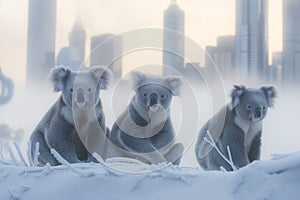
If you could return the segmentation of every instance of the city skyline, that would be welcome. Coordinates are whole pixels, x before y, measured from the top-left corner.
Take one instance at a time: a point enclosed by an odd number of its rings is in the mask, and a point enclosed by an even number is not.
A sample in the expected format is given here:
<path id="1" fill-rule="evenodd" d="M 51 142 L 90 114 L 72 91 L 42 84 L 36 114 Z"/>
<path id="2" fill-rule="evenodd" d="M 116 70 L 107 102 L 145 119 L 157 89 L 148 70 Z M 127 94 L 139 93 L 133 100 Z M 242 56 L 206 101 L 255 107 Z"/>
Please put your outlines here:
<path id="1" fill-rule="evenodd" d="M 299 83 L 300 81 L 300 20 L 299 22 L 300 15 L 299 11 L 300 7 L 300 1 L 296 0 L 285 0 L 283 8 L 283 18 L 284 22 L 283 31 L 284 32 L 283 45 L 282 64 L 283 68 L 282 73 L 283 71 L 283 81 L 290 83 L 290 82 Z"/>
<path id="2" fill-rule="evenodd" d="M 236 31 L 235 38 L 236 36 L 235 47 L 235 61 L 236 69 L 234 73 L 239 76 L 243 79 L 247 78 L 251 81 L 257 81 L 264 77 L 266 71 L 269 63 L 268 60 L 268 11 L 268 0 L 236 0 Z"/>
<path id="3" fill-rule="evenodd" d="M 139 3 L 136 1 L 127 1 L 135 4 L 136 8 L 140 8 L 144 6 L 148 10 L 139 10 L 130 14 L 126 12 L 127 7 L 119 16 L 127 15 L 127 18 L 133 18 L 133 15 L 140 13 L 141 19 L 130 21 L 124 28 L 124 24 L 116 25 L 116 23 L 111 23 L 111 27 L 107 26 L 108 22 L 104 22 L 100 17 L 96 17 L 92 18 L 86 15 L 86 12 L 76 10 L 76 8 L 69 8 L 69 9 L 68 16 L 63 16 L 68 19 L 62 19 L 62 10 L 67 11 L 66 6 L 62 5 L 68 1 L 58 3 L 57 29 L 56 52 L 56 56 L 59 49 L 67 45 L 66 39 L 76 17 L 78 13 L 81 17 L 87 33 L 87 39 L 93 35 L 97 35 L 102 33 L 109 32 L 116 34 L 133 29 L 149 27 L 162 28 L 163 24 L 163 12 L 168 6 L 171 1 L 164 1 L 160 2 L 156 1 L 143 1 L 143 3 Z M 186 2 L 182 1 L 178 1 L 179 6 L 185 11 L 186 15 L 185 25 L 186 35 L 200 44 L 203 48 L 207 45 L 216 45 L 216 38 L 223 35 L 234 34 L 235 8 L 235 1 L 227 1 L 227 3 L 213 0 L 209 3 L 202 1 L 197 2 L 192 0 Z M 1 55 L 0 64 L 4 71 L 7 71 L 7 74 L 18 81 L 23 82 L 25 69 L 24 62 L 24 51 L 24 45 L 26 48 L 26 40 L 20 38 L 18 41 L 22 44 L 17 46 L 16 48 L 13 41 L 11 48 L 15 55 L 20 55 L 20 59 L 16 60 L 8 59 L 12 57 L 9 52 Z M 281 39 L 280 34 L 282 27 L 280 24 L 281 19 L 280 14 L 281 9 L 277 7 L 279 6 L 281 1 L 274 0 L 277 1 L 277 6 L 270 8 L 270 18 L 272 18 L 274 9 L 278 15 L 277 19 L 275 23 L 277 27 L 277 31 L 273 31 L 275 28 L 269 28 L 270 32 L 270 52 L 277 51 L 281 51 Z M 117 6 L 117 3 L 121 2 L 113 0 L 111 3 L 106 2 L 102 4 L 104 8 Z M 217 16 L 208 15 L 222 8 L 223 11 Z M 207 7 L 205 8 L 211 12 L 204 11 L 201 15 L 197 14 L 196 10 L 206 10 L 201 7 Z M 221 23 L 214 26 L 212 25 L 214 21 L 218 21 L 222 22 L 223 19 L 227 23 Z M 79 1 L 75 1 L 75 7 L 84 3 Z M 107 21 L 115 22 L 119 20 L 114 17 Z M 5 16 L 1 21 L 10 17 L 2 13 L 1 16 Z M 269 27 L 274 27 L 274 22 L 272 19 L 270 25 Z M 2 6 L 9 5 L 9 3 L 5 2 L 0 5 Z M 87 43 L 86 52 L 88 52 L 90 45 Z M 151 18 L 151 12 L 158 14 Z M 115 7 L 115 11 L 120 10 L 120 7 Z M 3 37 L 5 32 L 0 35 L 2 41 Z M 12 27 L 17 22 L 12 21 Z M 200 26 L 194 27 L 195 22 Z M 87 5 L 83 5 L 84 9 L 88 7 Z M 99 12 L 103 15 L 107 14 L 104 12 Z M 150 15 L 144 16 L 143 12 Z M 20 3 L 12 0 L 15 4 Z M 11 9 L 15 7 L 14 6 L 10 5 Z M 114 13 L 114 8 L 110 10 Z M 101 24 L 101 26 L 96 26 L 96 24 Z M 274 32 L 276 32 L 276 37 L 274 37 Z M 22 25 L 23 29 L 27 26 Z M 18 38 L 18 35 L 12 35 Z M 95 23 L 98 18 L 99 22 Z M 26 13 L 23 9 L 22 13 Z M 203 22 L 205 19 L 207 23 Z M 0 51 L 5 50 L 1 48 Z M 14 11 L 10 14 L 13 15 Z M 224 5 L 227 9 L 224 9 Z M 211 16 L 210 18 L 206 16 Z"/>
<path id="4" fill-rule="evenodd" d="M 86 38 L 86 33 L 84 29 L 84 27 L 79 17 L 77 17 L 71 30 L 68 36 L 69 36 L 69 45 L 67 46 L 62 47 L 59 51 L 56 58 L 56 64 L 59 65 L 69 66 L 70 68 L 74 70 L 78 70 L 81 66 L 81 65 L 85 58 L 85 54 Z"/>
<path id="5" fill-rule="evenodd" d="M 163 62 L 162 63 L 164 67 L 163 72 L 164 75 L 180 73 L 182 73 L 185 65 L 185 37 L 184 39 L 185 31 L 185 12 L 181 9 L 176 0 L 171 0 L 170 4 L 166 10 L 164 10 L 164 17 L 163 22 L 164 20 L 163 29 L 164 27 L 163 36 L 163 50 L 162 54 L 163 58 Z M 170 72 L 170 69 L 175 70 L 175 71 Z"/>
<path id="6" fill-rule="evenodd" d="M 119 55 L 121 55 L 123 50 L 123 41 L 122 37 L 116 37 L 115 35 L 108 33 L 104 33 L 106 34 L 96 35 L 91 37 L 90 54 L 86 61 L 90 61 L 90 65 L 93 66 L 99 65 L 106 66 L 114 73 L 114 77 L 118 78 L 122 76 L 123 66 L 123 59 L 121 56 L 119 59 Z"/>
<path id="7" fill-rule="evenodd" d="M 56 56 L 55 51 L 56 27 L 56 16 L 57 0 L 29 0 L 29 7 L 27 39 L 26 81 L 26 84 L 32 86 L 39 86 L 47 84 L 45 77 L 47 77 L 50 70 L 55 64 L 55 60 Z"/>

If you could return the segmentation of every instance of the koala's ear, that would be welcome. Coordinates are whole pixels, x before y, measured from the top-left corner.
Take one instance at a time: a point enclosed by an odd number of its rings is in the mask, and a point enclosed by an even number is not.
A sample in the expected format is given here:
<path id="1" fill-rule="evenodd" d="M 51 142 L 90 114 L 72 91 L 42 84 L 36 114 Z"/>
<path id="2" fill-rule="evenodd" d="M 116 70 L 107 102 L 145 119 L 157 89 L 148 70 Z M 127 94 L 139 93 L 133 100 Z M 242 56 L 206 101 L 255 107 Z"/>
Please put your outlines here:
<path id="1" fill-rule="evenodd" d="M 240 97 L 243 95 L 246 90 L 246 87 L 242 85 L 240 86 L 234 85 L 234 87 L 231 93 L 231 97 L 232 99 L 231 103 L 233 108 L 234 108 L 238 105 L 240 101 Z"/>
<path id="2" fill-rule="evenodd" d="M 89 71 L 93 77 L 94 78 L 98 81 L 98 88 L 101 89 L 107 89 L 107 87 L 111 78 L 113 75 L 113 73 L 107 68 L 103 66 L 94 66 L 90 68 Z"/>
<path id="3" fill-rule="evenodd" d="M 67 77 L 71 72 L 71 69 L 68 67 L 63 66 L 60 66 L 52 68 L 49 74 L 49 79 L 52 83 L 53 84 L 53 88 L 55 92 L 62 91 L 64 86 L 64 82 Z"/>
<path id="4" fill-rule="evenodd" d="M 137 89 L 148 79 L 147 75 L 146 75 L 142 73 L 137 71 L 133 71 L 132 73 L 131 71 L 131 76 L 133 80 L 133 89 Z"/>
<path id="5" fill-rule="evenodd" d="M 273 107 L 274 105 L 274 100 L 277 96 L 277 92 L 275 88 L 271 86 L 272 87 L 261 87 L 261 89 L 266 97 L 267 101 L 269 107 Z"/>
<path id="6" fill-rule="evenodd" d="M 168 76 L 163 79 L 166 81 L 167 86 L 172 92 L 175 96 L 179 96 L 180 92 L 180 90 L 182 83 L 182 79 L 180 77 L 174 76 Z"/>

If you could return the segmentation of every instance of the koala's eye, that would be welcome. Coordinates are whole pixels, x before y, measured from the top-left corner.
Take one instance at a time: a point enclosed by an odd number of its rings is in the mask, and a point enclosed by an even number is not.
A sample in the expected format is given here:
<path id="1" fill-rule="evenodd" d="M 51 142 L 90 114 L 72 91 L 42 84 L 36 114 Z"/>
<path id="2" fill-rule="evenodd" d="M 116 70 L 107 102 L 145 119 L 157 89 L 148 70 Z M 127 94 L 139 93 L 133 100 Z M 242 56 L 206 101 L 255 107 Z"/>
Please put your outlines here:
<path id="1" fill-rule="evenodd" d="M 73 92 L 73 88 L 70 88 L 69 92 L 70 90 L 71 94 Z"/>
<path id="2" fill-rule="evenodd" d="M 91 92 L 93 90 L 90 88 L 88 88 L 88 92 Z"/>
<path id="3" fill-rule="evenodd" d="M 248 110 L 251 110 L 252 109 L 252 105 L 248 104 L 247 107 Z"/>
<path id="4" fill-rule="evenodd" d="M 143 96 L 146 97 L 147 95 L 146 91 L 145 93 L 144 91 Z"/>
<path id="5" fill-rule="evenodd" d="M 267 107 L 263 106 L 263 110 L 266 110 L 266 108 Z"/>
<path id="6" fill-rule="evenodd" d="M 165 99 L 166 97 L 163 93 L 161 96 L 161 99 Z"/>

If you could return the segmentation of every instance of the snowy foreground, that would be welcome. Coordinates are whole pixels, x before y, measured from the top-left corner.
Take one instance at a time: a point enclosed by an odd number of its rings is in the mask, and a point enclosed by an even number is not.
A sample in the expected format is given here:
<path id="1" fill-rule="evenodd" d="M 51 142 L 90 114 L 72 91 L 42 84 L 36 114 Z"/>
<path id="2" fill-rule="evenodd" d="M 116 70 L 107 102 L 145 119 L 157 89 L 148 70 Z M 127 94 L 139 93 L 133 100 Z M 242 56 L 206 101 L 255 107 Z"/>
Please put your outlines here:
<path id="1" fill-rule="evenodd" d="M 141 199 L 145 200 L 150 199 L 223 199 L 235 199 L 239 200 L 250 199 L 270 199 L 274 200 L 293 199 L 299 199 L 300 190 L 300 152 L 283 156 L 275 156 L 272 160 L 255 162 L 248 166 L 235 172 L 204 172 L 199 169 L 183 167 L 161 165 L 159 166 L 147 166 L 136 161 L 124 159 L 118 159 L 110 160 L 107 165 L 91 163 L 89 164 L 78 164 L 70 165 L 66 162 L 63 166 L 53 167 L 48 166 L 42 167 L 32 167 L 18 166 L 4 163 L 0 164 L 0 200 L 33 200 L 37 199 L 52 200 L 112 199 Z M 136 172 L 130 174 L 128 170 Z"/>

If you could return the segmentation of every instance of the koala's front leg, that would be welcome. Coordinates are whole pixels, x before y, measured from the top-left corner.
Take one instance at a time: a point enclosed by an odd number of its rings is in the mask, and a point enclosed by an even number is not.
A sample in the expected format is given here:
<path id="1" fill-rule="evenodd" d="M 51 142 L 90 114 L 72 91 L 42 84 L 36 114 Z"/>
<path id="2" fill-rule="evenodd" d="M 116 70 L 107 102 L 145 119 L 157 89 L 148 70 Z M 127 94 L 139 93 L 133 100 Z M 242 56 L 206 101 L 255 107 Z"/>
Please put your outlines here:
<path id="1" fill-rule="evenodd" d="M 149 147 L 147 147 L 149 151 L 147 152 L 149 153 L 143 154 L 144 153 L 140 154 L 135 154 L 137 155 L 143 159 L 144 159 L 150 163 L 151 164 L 157 164 L 165 162 L 167 162 L 166 158 L 164 156 L 161 151 L 156 149 L 154 145 L 153 145 L 150 140 L 148 144 L 145 144 Z"/>
<path id="2" fill-rule="evenodd" d="M 88 153 L 88 157 L 87 162 L 90 162 L 99 163 L 97 159 L 89 152 Z"/>
<path id="3" fill-rule="evenodd" d="M 47 141 L 50 147 L 51 148 L 55 149 L 65 160 L 71 163 L 74 163 L 81 162 L 77 157 L 75 147 L 72 138 L 72 133 L 73 131 L 69 124 L 65 124 L 61 122 L 55 124 L 55 126 L 52 126 L 47 130 L 46 135 Z"/>
<path id="4" fill-rule="evenodd" d="M 231 155 L 232 157 L 233 164 L 238 168 L 241 168 L 245 166 L 250 163 L 245 149 L 244 142 L 244 137 L 243 133 L 241 133 L 236 135 L 236 138 L 230 138 L 233 139 L 231 142 L 226 142 L 227 145 L 222 147 L 224 148 L 221 150 L 224 152 L 226 152 L 226 157 L 229 158 L 229 156 L 227 150 L 227 146 L 229 146 Z"/>
<path id="5" fill-rule="evenodd" d="M 182 155 L 184 151 L 184 147 L 182 143 L 177 143 L 166 153 L 165 157 L 168 162 L 172 162 L 175 165 L 179 165 L 181 160 Z"/>
<path id="6" fill-rule="evenodd" d="M 252 162 L 255 160 L 260 160 L 261 150 L 261 132 L 253 139 L 248 155 L 249 161 Z"/>

